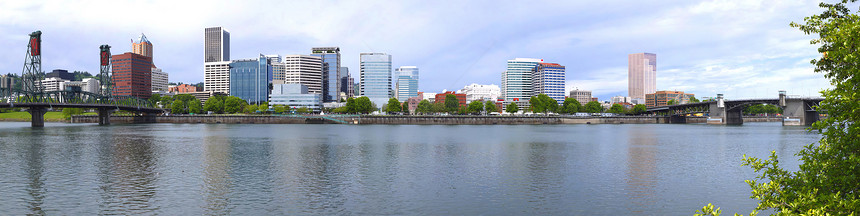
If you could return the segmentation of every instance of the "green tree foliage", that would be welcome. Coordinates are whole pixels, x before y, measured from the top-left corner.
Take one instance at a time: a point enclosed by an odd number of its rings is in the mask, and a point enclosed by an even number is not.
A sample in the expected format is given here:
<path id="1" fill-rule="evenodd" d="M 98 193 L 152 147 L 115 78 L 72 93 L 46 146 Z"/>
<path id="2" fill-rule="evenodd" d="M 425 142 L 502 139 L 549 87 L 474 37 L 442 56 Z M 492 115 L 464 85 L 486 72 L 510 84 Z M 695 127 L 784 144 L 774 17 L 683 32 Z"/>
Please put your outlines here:
<path id="1" fill-rule="evenodd" d="M 536 113 L 540 113 L 555 112 L 558 108 L 558 102 L 555 100 L 549 97 L 545 94 L 539 94 L 539 95 L 531 97 L 529 101 L 531 110 Z"/>
<path id="2" fill-rule="evenodd" d="M 860 121 L 860 105 L 857 92 L 860 92 L 860 55 L 857 50 L 860 46 L 860 17 L 856 12 L 852 13 L 846 6 L 848 0 L 844 0 L 840 3 L 833 4 L 823 3 L 818 4 L 826 10 L 820 14 L 805 18 L 805 24 L 790 24 L 807 34 L 817 34 L 818 38 L 812 40 L 812 44 L 820 45 L 818 51 L 823 54 L 820 58 L 812 60 L 816 72 L 823 74 L 835 88 L 822 91 L 824 98 L 817 109 L 828 111 L 828 117 L 812 125 L 811 130 L 816 130 L 823 135 L 818 144 L 807 145 L 798 154 L 802 163 L 797 171 L 789 171 L 781 167 L 775 152 L 771 153 L 769 159 L 762 159 L 744 156 L 743 164 L 751 167 L 760 174 L 754 180 L 746 180 L 752 190 L 752 198 L 759 200 L 756 210 L 773 209 L 776 215 L 856 215 L 860 210 L 860 125 L 854 123 Z"/>
<path id="3" fill-rule="evenodd" d="M 268 112 L 269 106 L 267 102 L 264 102 L 258 105 L 258 109 L 257 110 L 263 113 L 264 113 Z"/>
<path id="4" fill-rule="evenodd" d="M 427 114 L 432 112 L 432 104 L 426 99 L 419 102 L 416 109 L 416 113 L 425 114 Z"/>
<path id="5" fill-rule="evenodd" d="M 286 112 L 287 110 L 287 108 L 283 105 L 275 105 L 274 104 L 273 109 L 276 114 L 282 114 Z M 345 107 L 341 107 L 339 108 L 343 108 Z"/>
<path id="6" fill-rule="evenodd" d="M 301 107 L 295 110 L 297 111 L 295 112 L 304 114 L 308 113 L 311 113 L 311 109 L 310 109 L 306 107 Z"/>
<path id="7" fill-rule="evenodd" d="M 676 105 L 677 103 L 677 101 L 673 99 L 672 99 L 668 101 L 667 104 L 668 105 Z"/>
<path id="8" fill-rule="evenodd" d="M 613 104 L 608 111 L 609 113 L 613 113 L 620 114 L 625 112 L 625 108 L 620 104 Z"/>
<path id="9" fill-rule="evenodd" d="M 515 113 L 519 111 L 519 107 L 518 106 L 514 101 L 506 106 L 506 110 L 505 111 L 509 113 Z"/>
<path id="10" fill-rule="evenodd" d="M 188 111 L 189 113 L 198 114 L 202 112 L 203 111 L 201 103 L 198 99 L 196 99 L 196 98 L 192 100 L 187 102 Z"/>
<path id="11" fill-rule="evenodd" d="M 399 101 L 395 98 L 390 98 L 386 105 L 386 107 L 385 111 L 389 113 L 397 113 L 401 112 L 401 109 L 402 107 Z"/>
<path id="12" fill-rule="evenodd" d="M 345 113 L 356 113 L 356 106 L 355 99 L 353 98 L 347 98 L 345 108 Z"/>
<path id="13" fill-rule="evenodd" d="M 582 105 L 579 101 L 573 98 L 566 98 L 564 101 L 559 113 L 568 114 L 573 114 L 577 112 L 581 109 Z"/>
<path id="14" fill-rule="evenodd" d="M 440 102 L 436 101 L 438 102 L 433 103 L 431 109 L 432 107 L 431 111 L 434 113 L 441 113 L 446 112 L 446 109 L 444 104 Z"/>
<path id="15" fill-rule="evenodd" d="M 638 105 L 634 105 L 631 112 L 634 114 L 640 114 L 644 113 L 647 109 L 647 106 L 643 104 L 636 104 Z"/>
<path id="16" fill-rule="evenodd" d="M 360 113 L 367 114 L 376 110 L 376 108 L 373 104 L 368 97 L 363 96 L 356 99 L 355 100 L 355 112 Z"/>
<path id="17" fill-rule="evenodd" d="M 603 111 L 603 108 L 600 102 L 594 101 L 593 101 L 586 103 L 586 104 L 583 108 L 584 110 L 582 111 L 589 113 L 599 113 Z"/>
<path id="18" fill-rule="evenodd" d="M 148 101 L 154 105 L 158 105 L 156 104 L 161 101 L 161 95 L 159 94 L 152 94 L 149 99 L 147 99 Z"/>
<path id="19" fill-rule="evenodd" d="M 777 106 L 769 104 L 755 104 L 757 105 L 752 105 L 745 108 L 744 109 L 744 114 L 752 115 L 757 114 L 774 114 L 783 113 L 783 109 Z"/>
<path id="20" fill-rule="evenodd" d="M 453 94 L 447 94 L 445 97 L 445 104 L 444 102 L 445 107 L 448 112 L 457 112 L 459 108 L 459 99 Z"/>
<path id="21" fill-rule="evenodd" d="M 475 114 L 479 114 L 484 108 L 484 103 L 481 101 L 479 101 L 475 100 L 477 101 L 472 101 L 472 102 L 468 104 L 466 112 L 468 113 Z"/>
<path id="22" fill-rule="evenodd" d="M 66 119 L 71 119 L 69 118 L 73 115 L 79 115 L 84 113 L 82 108 L 63 108 L 62 113 L 63 117 Z"/>
<path id="23" fill-rule="evenodd" d="M 488 113 L 498 112 L 499 111 L 497 106 L 496 105 L 493 101 L 486 101 L 485 105 L 484 106 L 485 111 Z"/>
<path id="24" fill-rule="evenodd" d="M 401 109 L 403 113 L 408 114 L 410 113 L 409 105 L 408 101 L 406 101 L 401 104 L 402 106 L 402 108 Z"/>
<path id="25" fill-rule="evenodd" d="M 160 99 L 161 100 L 160 102 L 162 106 L 162 108 L 167 109 L 171 109 L 172 111 L 171 107 L 173 100 L 174 99 L 170 96 L 161 96 Z"/>
<path id="26" fill-rule="evenodd" d="M 224 103 L 224 112 L 227 113 L 236 113 L 241 112 L 244 107 L 248 103 L 240 98 L 233 96 L 229 96 L 225 98 Z"/>
<path id="27" fill-rule="evenodd" d="M 176 114 L 186 114 L 187 112 L 187 107 L 185 101 L 181 100 L 174 100 L 171 105 L 171 113 Z"/>
<path id="28" fill-rule="evenodd" d="M 197 98 L 192 95 L 188 94 L 178 94 L 173 97 L 173 100 L 181 100 L 185 102 L 191 101 L 192 100 Z"/>
<path id="29" fill-rule="evenodd" d="M 692 96 L 689 98 L 689 102 L 692 103 L 697 103 L 702 102 L 694 96 Z"/>
<path id="30" fill-rule="evenodd" d="M 216 113 L 223 113 L 224 111 L 224 97 L 222 96 L 213 96 L 215 97 L 210 97 L 206 102 L 204 106 L 204 111 L 210 111 Z"/>
<path id="31" fill-rule="evenodd" d="M 242 110 L 243 113 L 248 114 L 252 114 L 257 112 L 258 106 L 255 105 L 245 104 Z"/>

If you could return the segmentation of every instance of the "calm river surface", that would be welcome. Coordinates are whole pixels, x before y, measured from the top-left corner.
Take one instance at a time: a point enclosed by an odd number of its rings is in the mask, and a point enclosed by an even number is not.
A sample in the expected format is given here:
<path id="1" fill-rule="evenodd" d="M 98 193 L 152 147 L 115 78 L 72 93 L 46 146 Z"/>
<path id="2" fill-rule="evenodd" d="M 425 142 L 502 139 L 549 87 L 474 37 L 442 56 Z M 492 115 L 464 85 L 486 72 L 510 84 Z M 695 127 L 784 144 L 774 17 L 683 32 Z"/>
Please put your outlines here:
<path id="1" fill-rule="evenodd" d="M 585 125 L 444 126 L 392 125 L 274 125 L 174 124 L 113 125 L 48 123 L 45 128 L 29 129 L 29 123 L 0 122 L 0 215 L 40 214 L 63 215 L 124 214 L 198 215 L 202 214 L 277 215 L 689 215 L 709 202 L 722 207 L 724 213 L 748 213 L 756 205 L 744 180 L 755 176 L 751 169 L 740 165 L 742 154 L 765 157 L 774 149 L 781 158 L 781 165 L 796 168 L 798 164 L 795 154 L 805 145 L 816 142 L 821 136 L 799 127 L 784 127 L 777 123 L 748 123 L 742 126 L 680 125 L 657 124 Z"/>

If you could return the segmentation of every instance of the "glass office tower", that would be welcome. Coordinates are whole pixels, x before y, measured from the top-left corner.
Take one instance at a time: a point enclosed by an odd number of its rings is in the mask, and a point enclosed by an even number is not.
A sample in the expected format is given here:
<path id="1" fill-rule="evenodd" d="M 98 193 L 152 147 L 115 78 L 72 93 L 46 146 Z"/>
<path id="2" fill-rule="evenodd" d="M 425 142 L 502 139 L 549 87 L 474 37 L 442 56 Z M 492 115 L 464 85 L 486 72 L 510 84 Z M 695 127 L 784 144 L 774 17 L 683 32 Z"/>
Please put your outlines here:
<path id="1" fill-rule="evenodd" d="M 268 101 L 269 91 L 268 85 L 272 79 L 272 67 L 268 57 L 262 55 L 257 59 L 252 59 L 236 60 L 230 63 L 230 95 L 235 96 L 247 101 L 250 104 L 257 104 Z"/>
<path id="2" fill-rule="evenodd" d="M 312 49 L 312 56 L 318 56 L 322 58 L 323 62 L 327 64 L 326 68 L 323 69 L 323 79 L 322 83 L 323 91 L 323 97 L 325 102 L 337 101 L 341 91 L 340 86 L 340 81 L 342 77 L 340 69 L 341 68 L 340 59 L 341 56 L 339 47 L 316 47 Z"/>
<path id="3" fill-rule="evenodd" d="M 418 87 L 419 69 L 415 66 L 401 66 L 395 70 L 397 95 L 395 97 L 401 102 L 405 102 L 409 97 L 418 97 Z"/>
<path id="4" fill-rule="evenodd" d="M 392 93 L 392 56 L 384 53 L 361 53 L 360 56 L 360 85 L 359 83 L 360 96 L 366 96 L 380 109 L 382 105 L 386 104 Z"/>

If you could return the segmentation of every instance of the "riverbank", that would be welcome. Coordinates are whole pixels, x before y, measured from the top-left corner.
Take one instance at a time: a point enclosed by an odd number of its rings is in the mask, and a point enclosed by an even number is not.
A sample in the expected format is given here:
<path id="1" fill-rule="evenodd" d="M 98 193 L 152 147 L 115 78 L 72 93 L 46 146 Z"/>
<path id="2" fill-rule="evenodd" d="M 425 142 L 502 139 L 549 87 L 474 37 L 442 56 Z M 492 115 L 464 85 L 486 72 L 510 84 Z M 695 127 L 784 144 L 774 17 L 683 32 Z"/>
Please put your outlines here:
<path id="1" fill-rule="evenodd" d="M 382 124 L 405 125 L 526 125 L 549 124 L 662 124 L 669 123 L 669 117 L 645 116 L 597 117 L 549 116 L 387 116 L 365 115 L 341 115 L 321 116 L 311 115 L 307 116 L 297 115 L 173 115 L 169 116 L 111 116 L 111 123 L 115 124 L 134 123 L 169 123 L 192 124 Z M 71 117 L 70 123 L 98 123 L 98 117 L 85 115 L 80 116 Z M 745 117 L 744 122 L 781 122 L 783 118 L 775 117 Z M 707 117 L 687 117 L 687 123 L 706 123 Z"/>
<path id="2" fill-rule="evenodd" d="M 22 111 L 17 112 L 8 112 L 0 113 L 0 122 L 27 122 L 31 121 L 31 116 L 28 112 Z M 62 112 L 47 112 L 44 116 L 46 122 L 69 122 L 69 119 L 64 118 Z"/>

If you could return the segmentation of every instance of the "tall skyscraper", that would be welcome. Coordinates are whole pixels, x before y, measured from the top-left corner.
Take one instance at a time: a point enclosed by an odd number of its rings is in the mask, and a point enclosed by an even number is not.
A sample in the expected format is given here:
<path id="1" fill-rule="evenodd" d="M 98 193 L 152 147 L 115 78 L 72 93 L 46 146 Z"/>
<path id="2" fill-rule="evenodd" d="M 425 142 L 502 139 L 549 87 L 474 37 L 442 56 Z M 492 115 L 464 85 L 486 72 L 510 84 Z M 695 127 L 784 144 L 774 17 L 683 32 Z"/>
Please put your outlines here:
<path id="1" fill-rule="evenodd" d="M 112 66 L 112 82 L 114 85 L 112 92 L 114 96 L 132 96 L 144 99 L 148 99 L 151 95 L 151 80 L 152 62 L 151 58 L 141 55 L 129 52 L 121 54 L 113 55 L 111 60 Z"/>
<path id="2" fill-rule="evenodd" d="M 258 59 L 250 59 L 236 60 L 230 63 L 230 95 L 235 96 L 247 101 L 250 104 L 257 104 L 268 101 L 269 96 L 269 90 L 268 85 L 271 80 L 272 74 L 272 67 L 268 58 L 261 54 Z"/>
<path id="3" fill-rule="evenodd" d="M 142 32 L 140 36 L 136 41 L 132 41 L 132 47 L 133 53 L 145 56 L 151 58 L 153 58 L 153 46 L 152 44 L 146 37 Z"/>
<path id="4" fill-rule="evenodd" d="M 230 40 L 230 35 L 228 31 L 221 27 L 211 27 L 209 28 L 205 28 L 204 49 L 204 91 L 210 91 L 227 94 L 230 94 Z"/>
<path id="5" fill-rule="evenodd" d="M 211 27 L 205 29 L 204 54 L 204 62 L 211 62 L 230 61 L 230 33 L 225 29 L 221 27 Z"/>
<path id="6" fill-rule="evenodd" d="M 392 93 L 392 56 L 384 53 L 360 53 L 360 81 L 359 88 L 361 96 L 366 96 L 379 108 L 386 104 Z"/>
<path id="7" fill-rule="evenodd" d="M 282 57 L 282 61 L 277 63 L 273 63 L 273 84 L 301 84 L 307 87 L 309 93 L 318 94 L 322 94 L 323 90 L 323 65 L 322 58 L 318 56 L 306 55 L 286 55 Z"/>
<path id="8" fill-rule="evenodd" d="M 411 97 L 415 97 L 418 95 L 418 91 L 419 69 L 415 66 L 401 66 L 395 70 L 396 83 L 397 95 L 394 96 L 400 101 L 404 102 Z"/>
<path id="9" fill-rule="evenodd" d="M 328 64 L 323 70 L 324 72 L 322 81 L 323 97 L 325 102 L 337 101 L 341 91 L 340 80 L 342 78 L 340 68 L 341 70 L 341 64 L 340 62 L 341 56 L 339 47 L 313 47 L 311 55 L 321 57 L 323 62 Z"/>
<path id="10" fill-rule="evenodd" d="M 538 64 L 542 63 L 543 59 L 523 58 L 515 58 L 515 59 L 507 61 L 507 69 L 502 74 L 502 80 L 501 91 L 503 100 L 503 106 L 506 106 L 511 103 L 515 102 L 522 110 L 529 106 L 528 101 L 532 95 L 532 73 Z"/>
<path id="11" fill-rule="evenodd" d="M 637 53 L 635 54 L 629 54 L 628 59 L 629 60 L 628 64 L 629 68 L 628 73 L 628 96 L 634 99 L 644 99 L 646 94 L 651 94 L 656 92 L 656 54 L 648 53 Z"/>
<path id="12" fill-rule="evenodd" d="M 558 104 L 562 105 L 565 98 L 565 67 L 556 63 L 540 63 L 534 69 L 532 73 L 532 95 L 544 94 L 557 101 Z"/>
<path id="13" fill-rule="evenodd" d="M 347 98 L 351 98 L 354 97 L 354 92 L 353 81 L 354 83 L 352 76 L 349 75 L 349 72 L 348 67 L 341 67 L 340 69 L 342 77 L 340 82 L 342 93 L 343 93 L 343 97 Z"/>

